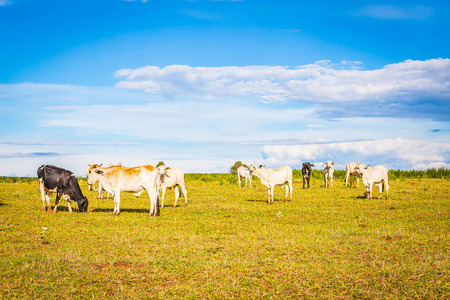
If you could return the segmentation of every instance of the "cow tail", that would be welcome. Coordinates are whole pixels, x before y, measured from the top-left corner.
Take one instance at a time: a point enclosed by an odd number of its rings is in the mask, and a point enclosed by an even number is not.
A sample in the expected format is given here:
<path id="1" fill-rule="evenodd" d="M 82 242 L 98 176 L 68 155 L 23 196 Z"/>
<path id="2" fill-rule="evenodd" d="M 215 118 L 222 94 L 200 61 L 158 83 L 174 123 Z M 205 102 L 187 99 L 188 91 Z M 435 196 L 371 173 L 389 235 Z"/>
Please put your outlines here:
<path id="1" fill-rule="evenodd" d="M 160 210 L 159 195 L 159 191 L 157 194 L 156 209 L 156 211 L 155 215 L 158 216 L 160 216 Z"/>

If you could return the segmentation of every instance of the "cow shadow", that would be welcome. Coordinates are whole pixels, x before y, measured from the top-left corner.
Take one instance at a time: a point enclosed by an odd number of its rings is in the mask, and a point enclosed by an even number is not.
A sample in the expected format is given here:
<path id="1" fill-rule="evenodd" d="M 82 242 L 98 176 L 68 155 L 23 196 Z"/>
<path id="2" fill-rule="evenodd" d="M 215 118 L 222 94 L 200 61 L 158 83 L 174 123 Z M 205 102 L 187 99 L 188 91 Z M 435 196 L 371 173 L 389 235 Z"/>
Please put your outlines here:
<path id="1" fill-rule="evenodd" d="M 123 208 L 125 209 L 120 209 L 120 212 L 137 213 L 149 213 L 150 209 L 137 209 Z M 96 213 L 100 212 L 113 213 L 114 209 L 112 208 L 96 208 L 91 211 L 91 212 Z"/>
<path id="2" fill-rule="evenodd" d="M 269 201 L 266 199 L 248 199 L 245 201 L 250 202 L 259 202 L 266 203 Z M 287 202 L 289 201 L 284 201 L 284 199 L 274 199 L 274 202 Z"/>

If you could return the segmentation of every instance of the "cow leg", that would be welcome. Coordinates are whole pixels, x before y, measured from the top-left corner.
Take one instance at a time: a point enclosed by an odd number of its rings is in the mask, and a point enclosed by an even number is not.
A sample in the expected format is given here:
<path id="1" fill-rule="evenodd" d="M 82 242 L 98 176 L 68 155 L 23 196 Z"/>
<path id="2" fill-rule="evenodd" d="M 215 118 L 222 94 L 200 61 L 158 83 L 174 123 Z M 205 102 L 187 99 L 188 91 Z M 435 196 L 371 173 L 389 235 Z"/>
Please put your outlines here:
<path id="1" fill-rule="evenodd" d="M 305 180 L 306 182 L 304 175 L 303 177 L 303 189 L 305 189 Z"/>
<path id="2" fill-rule="evenodd" d="M 188 203 L 187 197 L 187 193 L 186 189 L 184 185 L 184 182 L 181 186 L 181 190 L 182 189 L 185 200 L 185 207 L 187 207 Z"/>
<path id="3" fill-rule="evenodd" d="M 173 207 L 175 208 L 179 197 L 180 195 L 180 193 L 178 185 L 177 186 L 176 185 L 174 189 L 175 197 L 175 201 Z"/>
<path id="4" fill-rule="evenodd" d="M 98 199 L 103 199 L 103 186 L 100 182 L 99 180 L 98 187 Z"/>
<path id="5" fill-rule="evenodd" d="M 270 204 L 271 200 L 271 190 L 269 186 L 268 191 L 268 204 Z"/>
<path id="6" fill-rule="evenodd" d="M 310 176 L 308 176 L 307 179 L 307 187 L 309 190 L 310 186 Z"/>
<path id="7" fill-rule="evenodd" d="M 41 210 L 45 212 L 46 210 L 45 202 L 47 201 L 47 206 L 48 204 L 49 210 L 50 211 L 51 211 L 50 202 L 49 198 L 48 201 L 47 198 L 43 181 L 40 177 L 39 182 L 39 184 L 41 196 L 42 205 L 43 209 Z"/>
<path id="8" fill-rule="evenodd" d="M 119 215 L 120 211 L 120 191 L 116 191 L 118 190 L 114 191 L 114 209 L 113 213 L 116 215 Z"/>
<path id="9" fill-rule="evenodd" d="M 374 183 L 370 183 L 369 186 L 368 195 L 368 199 L 372 199 L 373 184 Z"/>
<path id="10" fill-rule="evenodd" d="M 333 176 L 330 176 L 330 186 L 332 189 L 333 185 Z"/>
<path id="11" fill-rule="evenodd" d="M 159 196 L 157 190 L 158 189 L 146 189 L 150 199 L 150 211 L 149 215 L 152 216 L 158 216 L 160 215 L 159 204 Z"/>
<path id="12" fill-rule="evenodd" d="M 73 211 L 72 210 L 70 201 L 67 201 L 68 206 L 68 210 L 71 214 Z"/>
<path id="13" fill-rule="evenodd" d="M 356 176 L 357 182 L 357 187 L 359 187 L 359 180 L 360 182 L 359 176 Z"/>
<path id="14" fill-rule="evenodd" d="M 381 182 L 376 184 L 378 186 L 379 192 L 378 199 L 382 198 L 381 197 L 382 189 L 382 183 Z"/>
<path id="15" fill-rule="evenodd" d="M 57 211 L 57 207 L 60 201 L 61 194 L 57 192 L 57 197 L 56 195 L 55 205 L 53 210 L 53 214 L 56 214 Z"/>
<path id="16" fill-rule="evenodd" d="M 348 184 L 349 175 L 348 171 L 346 175 L 345 185 L 347 188 Z M 350 177 L 351 179 L 351 174 Z"/>
<path id="17" fill-rule="evenodd" d="M 252 187 L 252 176 L 250 176 L 249 181 L 250 187 Z"/>

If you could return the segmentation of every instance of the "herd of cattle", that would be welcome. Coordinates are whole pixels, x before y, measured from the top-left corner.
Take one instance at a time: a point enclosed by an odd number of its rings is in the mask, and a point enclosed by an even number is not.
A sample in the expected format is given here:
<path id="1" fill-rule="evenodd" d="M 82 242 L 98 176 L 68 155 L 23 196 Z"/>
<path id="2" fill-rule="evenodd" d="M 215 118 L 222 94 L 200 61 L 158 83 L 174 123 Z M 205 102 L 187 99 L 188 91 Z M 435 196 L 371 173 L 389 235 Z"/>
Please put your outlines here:
<path id="1" fill-rule="evenodd" d="M 93 191 L 95 183 L 98 183 L 99 198 L 103 198 L 103 190 L 111 194 L 114 200 L 114 214 L 118 215 L 120 211 L 120 192 L 129 192 L 138 197 L 146 189 L 150 199 L 150 216 L 159 216 L 160 212 L 159 198 L 161 200 L 161 209 L 164 205 L 164 198 L 166 189 L 175 188 L 175 208 L 182 189 L 185 200 L 185 206 L 187 206 L 187 193 L 184 180 L 184 173 L 179 169 L 162 166 L 156 167 L 149 165 L 134 167 L 125 167 L 121 165 L 107 165 L 89 164 L 86 170 L 88 189 Z M 53 192 L 57 194 L 53 213 L 56 213 L 61 196 L 68 201 L 68 212 L 72 212 L 70 201 L 76 201 L 79 211 L 87 212 L 88 200 L 82 193 L 76 176 L 71 171 L 50 165 L 42 165 L 37 171 L 43 209 L 51 211 L 50 198 Z M 241 179 L 245 179 L 245 187 L 249 179 L 251 187 L 252 176 L 259 178 L 262 184 L 268 188 L 268 204 L 274 203 L 274 187 L 278 185 L 286 188 L 285 202 L 289 194 L 289 201 L 291 201 L 293 188 L 292 184 L 293 172 L 291 167 L 283 166 L 278 169 L 267 168 L 263 165 L 250 166 L 240 166 L 237 170 L 238 184 L 241 188 Z M 350 185 L 353 186 L 353 177 L 357 177 L 357 187 L 361 178 L 367 190 L 367 198 L 371 200 L 374 183 L 379 189 L 379 198 L 381 197 L 383 182 L 385 187 L 387 200 L 389 187 L 388 180 L 388 171 L 384 166 L 380 165 L 373 167 L 359 163 L 348 163 L 346 167 L 346 186 L 350 177 Z M 327 161 L 322 168 L 324 179 L 324 188 L 332 188 L 334 168 L 334 162 Z M 303 189 L 305 189 L 305 182 L 310 188 L 310 180 L 313 163 L 303 163 L 302 171 L 303 181 Z"/>

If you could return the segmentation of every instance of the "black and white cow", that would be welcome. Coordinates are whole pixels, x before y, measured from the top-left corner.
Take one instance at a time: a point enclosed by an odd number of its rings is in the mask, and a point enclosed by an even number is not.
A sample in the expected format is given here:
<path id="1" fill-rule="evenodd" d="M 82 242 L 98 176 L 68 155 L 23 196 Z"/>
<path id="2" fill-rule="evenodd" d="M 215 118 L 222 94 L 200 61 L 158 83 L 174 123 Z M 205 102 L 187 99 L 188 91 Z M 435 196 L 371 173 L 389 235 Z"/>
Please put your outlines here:
<path id="1" fill-rule="evenodd" d="M 50 212 L 51 208 L 50 203 L 50 198 L 53 192 L 57 194 L 53 213 L 56 213 L 61 196 L 68 201 L 68 206 L 69 212 L 73 212 L 70 203 L 71 200 L 77 202 L 78 210 L 86 213 L 88 205 L 88 200 L 82 193 L 77 178 L 74 173 L 68 170 L 50 165 L 42 165 L 37 171 L 39 182 L 43 211 L 46 211 L 45 200 L 47 203 L 47 207 Z"/>
<path id="2" fill-rule="evenodd" d="M 305 163 L 303 163 L 302 171 L 303 179 L 303 189 L 305 189 L 305 179 L 307 182 L 307 187 L 309 190 L 310 186 L 310 180 L 312 167 L 315 165 L 308 162 Z"/>

